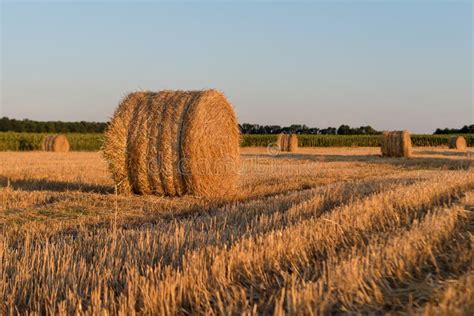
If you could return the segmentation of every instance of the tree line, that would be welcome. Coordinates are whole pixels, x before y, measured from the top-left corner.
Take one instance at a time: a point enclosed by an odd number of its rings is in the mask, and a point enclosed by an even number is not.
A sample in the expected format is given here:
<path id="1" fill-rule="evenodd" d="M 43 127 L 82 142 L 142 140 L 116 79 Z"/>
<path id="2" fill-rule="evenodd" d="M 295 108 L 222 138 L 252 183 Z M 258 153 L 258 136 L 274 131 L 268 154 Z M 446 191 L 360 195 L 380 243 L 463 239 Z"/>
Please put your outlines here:
<path id="1" fill-rule="evenodd" d="M 50 121 L 35 121 L 27 119 L 20 120 L 4 117 L 0 119 L 0 132 L 8 132 L 51 133 L 103 133 L 107 127 L 107 123 L 101 122 L 88 122 L 84 121 L 76 122 Z M 279 125 L 264 125 L 243 123 L 239 125 L 240 131 L 244 134 L 272 134 L 287 133 L 317 135 L 377 135 L 382 133 L 369 126 L 364 126 L 353 128 L 347 125 L 342 125 L 337 128 L 335 127 L 320 128 L 294 124 L 289 126 L 283 127 Z M 459 129 L 439 128 L 433 134 L 469 134 L 474 133 L 474 125 L 466 125 Z"/>
<path id="2" fill-rule="evenodd" d="M 460 129 L 454 129 L 446 128 L 442 129 L 438 128 L 434 133 L 435 135 L 452 134 L 473 134 L 474 132 L 474 125 L 465 125 Z"/>
<path id="3" fill-rule="evenodd" d="M 291 125 L 287 127 L 282 127 L 278 125 L 269 125 L 249 124 L 245 123 L 238 126 L 243 134 L 270 134 L 291 133 L 298 134 L 321 135 L 374 135 L 381 134 L 381 132 L 377 131 L 370 126 L 363 126 L 356 128 L 352 128 L 347 125 L 342 125 L 338 128 L 334 127 L 329 127 L 321 129 L 314 127 L 309 127 L 305 125 Z"/>
<path id="4" fill-rule="evenodd" d="M 8 132 L 6 131 L 14 132 L 44 133 L 102 133 L 106 130 L 107 123 L 99 122 L 88 122 L 84 121 L 76 122 L 48 121 L 35 121 L 27 119 L 22 120 L 10 119 L 6 117 L 0 118 L 0 132 Z"/>

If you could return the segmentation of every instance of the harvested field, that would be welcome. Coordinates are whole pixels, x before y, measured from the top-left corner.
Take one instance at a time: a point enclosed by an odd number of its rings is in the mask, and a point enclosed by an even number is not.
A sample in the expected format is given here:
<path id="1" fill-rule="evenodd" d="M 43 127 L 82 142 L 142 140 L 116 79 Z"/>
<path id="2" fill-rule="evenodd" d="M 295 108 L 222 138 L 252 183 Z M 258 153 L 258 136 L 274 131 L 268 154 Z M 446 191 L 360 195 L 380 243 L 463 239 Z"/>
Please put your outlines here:
<path id="1" fill-rule="evenodd" d="M 0 187 L 0 314 L 133 314 L 274 314 L 381 313 L 385 312 L 433 315 L 467 315 L 473 311 L 474 239 L 474 174 L 471 166 L 473 149 L 465 153 L 430 147 L 414 148 L 412 158 L 381 158 L 380 148 L 299 148 L 298 153 L 268 153 L 268 148 L 243 148 L 241 155 L 242 166 L 238 191 L 233 196 L 212 199 L 190 196 L 175 198 L 159 196 L 115 195 L 113 182 L 99 153 L 1 152 Z"/>

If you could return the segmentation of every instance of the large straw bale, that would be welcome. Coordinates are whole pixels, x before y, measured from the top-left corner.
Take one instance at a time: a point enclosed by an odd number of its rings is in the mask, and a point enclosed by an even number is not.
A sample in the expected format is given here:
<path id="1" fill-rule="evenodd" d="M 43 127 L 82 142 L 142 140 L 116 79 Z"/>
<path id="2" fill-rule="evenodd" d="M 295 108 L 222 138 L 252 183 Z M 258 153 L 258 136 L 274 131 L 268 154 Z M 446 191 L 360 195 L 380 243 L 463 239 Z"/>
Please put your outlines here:
<path id="1" fill-rule="evenodd" d="M 148 92 L 130 95 L 119 107 L 124 107 L 122 111 L 117 110 L 107 132 L 104 147 L 104 156 L 108 161 L 114 180 L 129 184 L 125 191 L 141 194 L 153 194 L 173 196 L 188 194 L 212 197 L 225 195 L 233 192 L 237 183 L 240 157 L 239 150 L 240 133 L 234 111 L 223 94 L 215 90 L 206 90 L 202 91 L 162 91 L 158 93 Z M 121 137 L 114 137 L 117 129 Z"/>

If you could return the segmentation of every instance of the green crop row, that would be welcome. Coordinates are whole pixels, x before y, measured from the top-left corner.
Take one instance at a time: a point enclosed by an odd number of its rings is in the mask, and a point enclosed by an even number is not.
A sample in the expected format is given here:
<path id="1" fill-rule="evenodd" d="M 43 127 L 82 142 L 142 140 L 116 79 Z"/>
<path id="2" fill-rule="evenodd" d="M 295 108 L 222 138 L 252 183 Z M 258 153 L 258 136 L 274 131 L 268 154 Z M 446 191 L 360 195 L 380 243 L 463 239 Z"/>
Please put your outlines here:
<path id="1" fill-rule="evenodd" d="M 49 134 L 43 133 L 27 133 L 5 132 L 0 132 L 0 151 L 20 151 L 41 150 L 41 147 L 44 137 Z M 76 151 L 95 151 L 99 150 L 103 142 L 103 134 L 93 134 L 71 133 L 66 135 L 69 141 L 71 150 Z"/>
<path id="2" fill-rule="evenodd" d="M 299 147 L 376 147 L 380 146 L 381 135 L 298 135 L 299 143 Z M 411 138 L 413 146 L 428 147 L 447 146 L 450 135 L 411 135 Z M 264 147 L 272 144 L 276 142 L 277 135 L 243 135 L 241 145 L 244 147 Z M 474 147 L 474 134 L 469 134 L 464 136 L 469 146 Z"/>
<path id="3" fill-rule="evenodd" d="M 299 143 L 299 147 L 378 147 L 380 144 L 380 135 L 298 135 Z M 41 133 L 28 133 L 0 132 L 0 151 L 18 151 L 41 150 L 41 145 L 45 136 L 49 134 Z M 93 134 L 71 133 L 66 135 L 73 151 L 97 151 L 101 148 L 103 141 L 103 134 Z M 423 147 L 447 146 L 450 135 L 411 135 L 413 145 Z M 277 136 L 268 134 L 262 135 L 251 135 L 247 134 L 242 136 L 241 141 L 241 147 L 265 147 L 275 143 Z M 467 139 L 468 146 L 474 147 L 474 134 L 469 134 L 463 136 Z"/>

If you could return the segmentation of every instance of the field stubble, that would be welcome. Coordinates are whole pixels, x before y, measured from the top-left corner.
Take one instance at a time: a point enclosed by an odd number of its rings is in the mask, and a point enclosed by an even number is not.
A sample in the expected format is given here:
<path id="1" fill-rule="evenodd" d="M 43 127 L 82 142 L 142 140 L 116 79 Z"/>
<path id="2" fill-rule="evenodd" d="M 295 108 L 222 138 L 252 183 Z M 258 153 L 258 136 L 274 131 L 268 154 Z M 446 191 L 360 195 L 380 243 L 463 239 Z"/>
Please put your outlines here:
<path id="1" fill-rule="evenodd" d="M 473 280 L 474 182 L 470 156 L 441 149 L 417 148 L 412 159 L 381 159 L 374 148 L 303 149 L 299 154 L 268 155 L 263 148 L 247 148 L 242 155 L 243 165 L 239 192 L 230 197 L 212 200 L 194 197 L 172 198 L 153 196 L 116 196 L 104 162 L 97 153 L 1 153 L 0 266 L 0 314 L 68 314 L 131 314 L 137 312 L 145 314 L 252 314 L 259 313 L 322 314 L 330 312 L 395 312 L 427 314 L 467 314 L 473 310 L 474 292 Z"/>

